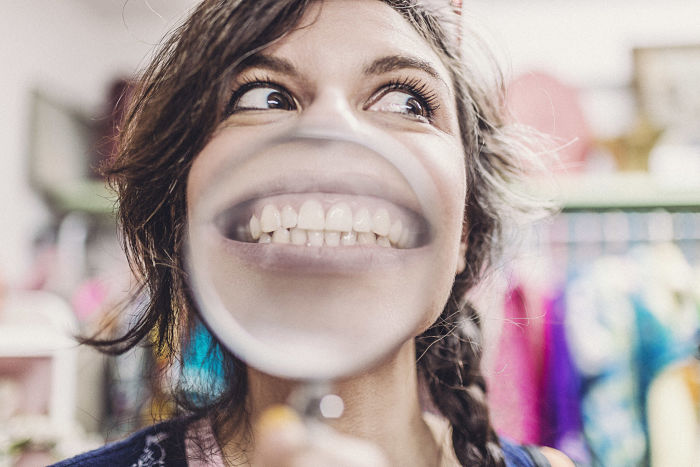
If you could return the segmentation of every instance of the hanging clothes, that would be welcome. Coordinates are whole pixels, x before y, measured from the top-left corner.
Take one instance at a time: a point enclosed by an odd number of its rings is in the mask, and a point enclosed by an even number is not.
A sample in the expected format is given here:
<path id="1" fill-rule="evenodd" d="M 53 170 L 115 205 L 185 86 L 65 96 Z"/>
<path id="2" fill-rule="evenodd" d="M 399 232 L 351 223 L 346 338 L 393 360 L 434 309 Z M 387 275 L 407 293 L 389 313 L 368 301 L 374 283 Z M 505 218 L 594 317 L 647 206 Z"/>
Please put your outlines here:
<path id="1" fill-rule="evenodd" d="M 571 356 L 564 326 L 566 312 L 565 289 L 561 287 L 544 301 L 545 320 L 544 377 L 545 399 L 543 418 L 544 423 L 542 444 L 557 448 L 572 458 L 588 464 L 589 455 L 583 433 L 583 423 L 581 418 L 580 395 L 580 376 Z"/>
<path id="2" fill-rule="evenodd" d="M 529 316 L 523 292 L 520 287 L 515 287 L 507 295 L 505 303 L 504 322 L 493 373 L 489 379 L 489 398 L 493 423 L 499 434 L 526 444 L 540 444 L 541 436 L 541 403 L 543 393 L 541 383 L 541 371 L 538 370 L 537 359 L 533 351 L 535 347 L 530 340 L 530 334 L 535 326 L 541 324 L 541 320 L 536 320 Z"/>
<path id="3" fill-rule="evenodd" d="M 568 285 L 566 293 L 567 312 L 566 328 L 575 362 L 582 376 L 581 409 L 585 436 L 591 451 L 593 464 L 605 466 L 628 465 L 643 465 L 646 456 L 647 444 L 642 424 L 642 414 L 637 402 L 639 399 L 634 351 L 637 346 L 635 328 L 635 318 L 634 309 L 629 297 L 634 285 L 634 266 L 624 258 L 606 257 L 595 262 Z"/>
<path id="4" fill-rule="evenodd" d="M 646 400 L 652 381 L 670 365 L 689 357 L 697 344 L 694 337 L 698 326 L 696 305 L 689 279 L 692 271 L 677 248 L 669 243 L 635 248 L 623 257 L 604 257 L 593 262 L 589 270 L 584 272 L 567 287 L 567 327 L 576 363 L 584 378 L 581 392 L 584 432 L 596 462 L 602 465 L 645 465 L 649 458 L 649 451 Z"/>

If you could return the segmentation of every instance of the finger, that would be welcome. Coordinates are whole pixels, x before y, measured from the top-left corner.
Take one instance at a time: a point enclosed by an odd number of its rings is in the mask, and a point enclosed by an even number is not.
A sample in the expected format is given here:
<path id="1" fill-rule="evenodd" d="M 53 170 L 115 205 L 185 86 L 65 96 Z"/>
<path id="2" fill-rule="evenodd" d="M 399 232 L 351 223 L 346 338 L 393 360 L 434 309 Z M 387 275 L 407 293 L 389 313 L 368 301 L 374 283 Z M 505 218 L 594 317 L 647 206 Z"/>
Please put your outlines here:
<path id="1" fill-rule="evenodd" d="M 318 463 L 301 463 L 297 465 L 319 465 L 345 467 L 386 467 L 388 463 L 382 451 L 374 443 L 340 434 L 333 430 L 327 429 L 322 431 L 314 430 L 309 440 L 309 448 L 305 449 L 305 454 L 317 456 L 317 458 L 308 460 L 313 461 L 318 460 Z"/>
<path id="2" fill-rule="evenodd" d="M 256 463 L 266 466 L 275 467 L 290 467 L 295 464 L 291 462 L 304 450 L 307 444 L 307 431 L 297 414 L 287 406 L 273 406 L 265 411 L 261 416 L 256 425 L 256 446 L 255 451 Z"/>
<path id="3" fill-rule="evenodd" d="M 340 434 L 329 427 L 318 422 L 310 422 L 310 426 L 305 425 L 295 412 L 286 406 L 275 406 L 265 411 L 256 425 L 255 464 L 273 467 L 298 467 L 307 466 L 322 467 L 326 466 L 341 467 L 381 467 L 388 466 L 385 457 L 379 448 L 372 443 Z"/>

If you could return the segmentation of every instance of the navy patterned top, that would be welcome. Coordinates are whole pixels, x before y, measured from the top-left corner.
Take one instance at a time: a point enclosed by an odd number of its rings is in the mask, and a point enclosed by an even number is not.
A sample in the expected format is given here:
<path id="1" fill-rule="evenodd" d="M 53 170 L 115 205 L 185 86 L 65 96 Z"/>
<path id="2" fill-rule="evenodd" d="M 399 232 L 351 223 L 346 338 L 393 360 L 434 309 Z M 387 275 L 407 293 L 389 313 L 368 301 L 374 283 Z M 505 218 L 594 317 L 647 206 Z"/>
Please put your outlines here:
<path id="1" fill-rule="evenodd" d="M 136 433 L 124 440 L 106 445 L 100 448 L 54 464 L 52 467 L 88 467 L 99 466 L 122 467 L 188 467 L 185 437 L 188 425 L 187 421 L 180 419 L 175 419 L 151 426 Z M 507 467 L 537 467 L 550 465 L 544 456 L 534 447 L 518 445 L 506 439 L 501 439 L 502 448 L 505 456 Z"/>

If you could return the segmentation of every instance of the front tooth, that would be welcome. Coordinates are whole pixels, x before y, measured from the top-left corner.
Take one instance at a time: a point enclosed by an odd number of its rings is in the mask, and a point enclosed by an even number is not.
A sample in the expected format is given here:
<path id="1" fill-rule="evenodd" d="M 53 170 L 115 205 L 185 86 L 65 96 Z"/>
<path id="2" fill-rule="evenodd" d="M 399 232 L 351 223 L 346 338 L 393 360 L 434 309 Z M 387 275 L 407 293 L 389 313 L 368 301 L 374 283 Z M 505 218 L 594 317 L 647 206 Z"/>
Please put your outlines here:
<path id="1" fill-rule="evenodd" d="M 326 214 L 325 225 L 325 229 L 330 231 L 347 232 L 351 231 L 353 227 L 353 221 L 351 208 L 345 203 L 337 203 L 330 207 Z"/>
<path id="2" fill-rule="evenodd" d="M 261 231 L 267 233 L 272 232 L 281 228 L 281 216 L 279 210 L 275 206 L 270 204 L 265 206 L 262 211 L 261 216 L 260 222 L 261 226 Z"/>
<path id="3" fill-rule="evenodd" d="M 374 233 L 370 232 L 359 232 L 357 238 L 357 243 L 361 245 L 372 245 L 376 244 L 376 237 Z"/>
<path id="4" fill-rule="evenodd" d="M 281 224 L 283 228 L 288 229 L 293 228 L 297 226 L 298 217 L 296 211 L 290 205 L 285 205 L 281 211 Z"/>
<path id="5" fill-rule="evenodd" d="M 260 222 L 258 218 L 254 215 L 253 215 L 250 220 L 249 225 L 250 233 L 253 240 L 257 240 L 259 239 L 262 232 Z"/>
<path id="6" fill-rule="evenodd" d="M 307 235 L 305 230 L 297 228 L 293 228 L 290 233 L 291 239 L 291 243 L 295 245 L 305 245 L 307 242 Z"/>
<path id="7" fill-rule="evenodd" d="M 272 241 L 272 237 L 267 233 L 262 233 L 258 241 L 258 243 L 265 244 L 271 243 Z"/>
<path id="8" fill-rule="evenodd" d="M 385 236 L 381 236 L 377 238 L 377 245 L 383 247 L 389 247 L 391 246 L 389 238 Z"/>
<path id="9" fill-rule="evenodd" d="M 321 230 L 311 230 L 307 232 L 307 246 L 322 246 L 324 242 L 324 232 Z"/>
<path id="10" fill-rule="evenodd" d="M 323 208 L 319 202 L 312 200 L 308 200 L 303 203 L 300 209 L 298 217 L 298 227 L 304 229 L 318 231 L 324 230 L 325 224 L 325 218 Z"/>
<path id="11" fill-rule="evenodd" d="M 375 213 L 372 220 L 372 231 L 379 236 L 386 236 L 389 234 L 391 227 L 391 223 L 388 211 L 383 208 L 379 208 Z"/>
<path id="12" fill-rule="evenodd" d="M 339 245 L 340 243 L 340 236 L 341 236 L 340 232 L 332 231 L 326 231 L 324 237 L 325 235 L 325 244 L 328 246 L 334 247 Z"/>
<path id="13" fill-rule="evenodd" d="M 341 238 L 341 242 L 343 246 L 352 246 L 356 244 L 357 242 L 357 233 L 353 231 L 344 233 L 343 234 Z"/>
<path id="14" fill-rule="evenodd" d="M 272 236 L 272 243 L 275 243 L 286 244 L 290 243 L 290 232 L 286 229 L 277 229 L 279 230 L 275 230 Z"/>
<path id="15" fill-rule="evenodd" d="M 372 227 L 372 220 L 369 211 L 365 208 L 361 208 L 355 215 L 353 221 L 353 230 L 359 233 L 362 232 L 370 232 Z"/>
<path id="16" fill-rule="evenodd" d="M 403 230 L 403 226 L 401 220 L 399 219 L 392 225 L 388 236 L 391 243 L 397 244 L 401 237 Z"/>

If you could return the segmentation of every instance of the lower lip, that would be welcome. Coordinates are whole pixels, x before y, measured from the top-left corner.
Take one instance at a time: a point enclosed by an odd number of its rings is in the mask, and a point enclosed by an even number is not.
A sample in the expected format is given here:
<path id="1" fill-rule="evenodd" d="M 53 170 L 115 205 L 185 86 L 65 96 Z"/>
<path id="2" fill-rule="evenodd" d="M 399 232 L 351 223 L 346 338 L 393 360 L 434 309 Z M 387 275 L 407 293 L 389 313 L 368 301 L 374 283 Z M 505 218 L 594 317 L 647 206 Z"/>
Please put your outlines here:
<path id="1" fill-rule="evenodd" d="M 221 251 L 225 254 L 229 254 L 246 264 L 263 270 L 290 272 L 309 274 L 334 274 L 345 275 L 363 273 L 385 269 L 394 269 L 407 266 L 411 259 L 422 254 L 427 247 L 408 249 L 399 249 L 376 246 L 362 246 L 312 247 L 287 244 L 270 244 L 248 243 L 235 241 L 219 236 L 221 244 Z"/>

